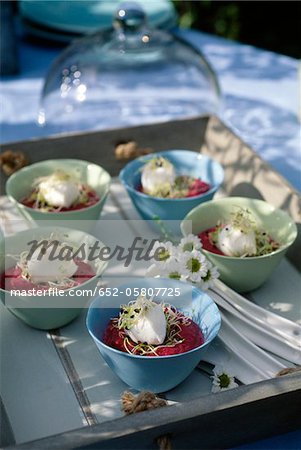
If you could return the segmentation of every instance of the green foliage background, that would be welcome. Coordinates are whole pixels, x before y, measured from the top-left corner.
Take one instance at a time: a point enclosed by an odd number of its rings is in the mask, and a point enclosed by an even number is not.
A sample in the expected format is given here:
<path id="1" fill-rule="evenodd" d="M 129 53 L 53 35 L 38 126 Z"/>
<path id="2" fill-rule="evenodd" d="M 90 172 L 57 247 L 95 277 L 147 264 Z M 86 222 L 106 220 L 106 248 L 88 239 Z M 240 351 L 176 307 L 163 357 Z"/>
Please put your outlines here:
<path id="1" fill-rule="evenodd" d="M 297 1 L 211 1 L 213 0 L 194 1 L 174 0 L 173 2 L 179 15 L 180 26 L 194 28 L 205 32 L 212 33 L 227 38 L 236 40 L 297 58 L 301 58 L 301 2 Z"/>

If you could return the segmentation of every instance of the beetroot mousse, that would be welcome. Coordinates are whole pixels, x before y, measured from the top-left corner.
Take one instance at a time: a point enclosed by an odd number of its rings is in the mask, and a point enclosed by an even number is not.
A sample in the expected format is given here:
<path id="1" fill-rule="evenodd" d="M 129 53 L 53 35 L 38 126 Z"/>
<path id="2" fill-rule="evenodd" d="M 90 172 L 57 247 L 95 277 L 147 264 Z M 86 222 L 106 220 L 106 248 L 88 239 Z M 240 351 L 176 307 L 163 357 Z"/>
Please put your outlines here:
<path id="1" fill-rule="evenodd" d="M 9 291 L 14 290 L 21 290 L 25 291 L 40 290 L 47 291 L 50 286 L 45 283 L 35 284 L 28 280 L 23 277 L 21 270 L 19 266 L 15 266 L 8 269 L 3 273 L 1 274 L 0 281 L 0 286 L 1 288 Z M 83 283 L 89 279 L 95 276 L 95 272 L 93 270 L 90 265 L 82 261 L 75 259 L 74 261 L 78 267 L 76 272 L 71 278 L 70 285 L 56 286 L 60 289 L 66 289 L 77 286 Z"/>
<path id="2" fill-rule="evenodd" d="M 205 341 L 204 337 L 198 325 L 192 320 L 186 318 L 185 322 L 178 325 L 180 329 L 178 332 L 178 338 L 182 341 L 172 346 L 166 346 L 164 343 L 156 347 L 154 346 L 155 353 L 151 354 L 147 354 L 144 356 L 167 356 L 184 353 L 198 347 L 204 343 Z M 116 327 L 116 319 L 111 319 L 102 337 L 102 341 L 107 345 L 123 352 L 128 352 L 125 346 L 125 340 L 127 337 L 127 347 L 132 350 L 138 345 L 129 339 L 124 330 L 121 330 Z M 139 351 L 132 351 L 131 353 L 135 355 L 140 355 Z"/>

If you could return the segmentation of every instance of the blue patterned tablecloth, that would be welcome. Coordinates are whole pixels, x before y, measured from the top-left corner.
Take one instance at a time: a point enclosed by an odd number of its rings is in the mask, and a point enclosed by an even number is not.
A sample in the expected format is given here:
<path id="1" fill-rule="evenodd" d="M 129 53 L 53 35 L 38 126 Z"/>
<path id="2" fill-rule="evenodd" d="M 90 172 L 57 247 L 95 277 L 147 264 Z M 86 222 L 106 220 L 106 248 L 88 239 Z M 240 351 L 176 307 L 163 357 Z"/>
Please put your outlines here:
<path id="1" fill-rule="evenodd" d="M 188 40 L 201 50 L 208 59 L 216 72 L 221 86 L 223 97 L 223 109 L 220 115 L 224 121 L 260 154 L 260 156 L 275 168 L 296 188 L 301 190 L 300 122 L 298 118 L 298 61 L 292 58 L 191 30 L 179 31 L 181 36 Z M 55 47 L 47 47 L 20 39 L 19 46 L 21 72 L 18 76 L 2 78 L 0 82 L 1 106 L 0 112 L 1 134 L 0 138 L 2 143 L 44 136 L 46 131 L 36 124 L 39 98 L 44 78 L 50 65 L 62 49 Z"/>

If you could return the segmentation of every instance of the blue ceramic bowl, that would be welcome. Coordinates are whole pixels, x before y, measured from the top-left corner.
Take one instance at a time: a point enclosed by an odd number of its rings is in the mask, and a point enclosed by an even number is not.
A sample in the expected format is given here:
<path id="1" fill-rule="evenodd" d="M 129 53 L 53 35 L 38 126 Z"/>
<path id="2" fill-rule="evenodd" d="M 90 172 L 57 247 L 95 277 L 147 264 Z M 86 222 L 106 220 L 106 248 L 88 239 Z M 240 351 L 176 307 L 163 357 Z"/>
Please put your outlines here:
<path id="1" fill-rule="evenodd" d="M 192 209 L 202 203 L 212 199 L 215 193 L 223 181 L 224 175 L 224 171 L 221 165 L 205 155 L 196 152 L 185 150 L 167 150 L 169 151 L 160 152 L 137 158 L 126 165 L 120 174 L 120 179 L 127 191 L 135 207 L 144 220 L 154 220 L 156 217 L 163 221 L 181 221 L 188 213 Z M 188 175 L 196 178 L 200 178 L 211 185 L 211 189 L 206 193 L 193 197 L 177 199 L 169 199 L 153 197 L 136 190 L 140 183 L 142 166 L 155 156 L 161 156 L 169 160 L 175 167 L 178 174 L 183 175 Z"/>
<path id="2" fill-rule="evenodd" d="M 170 390 L 187 378 L 204 355 L 210 343 L 216 336 L 220 328 L 221 318 L 217 307 L 209 295 L 196 288 L 184 283 L 170 279 L 138 278 L 118 287 L 118 296 L 97 297 L 92 303 L 88 311 L 86 324 L 89 332 L 103 357 L 109 366 L 118 377 L 128 385 L 137 390 L 149 390 L 156 393 Z M 138 356 L 123 352 L 110 347 L 102 342 L 102 337 L 110 319 L 118 316 L 121 304 L 126 304 L 135 297 L 127 295 L 135 289 L 145 289 L 167 288 L 167 292 L 176 292 L 175 287 L 180 291 L 180 296 L 156 296 L 155 300 L 172 304 L 186 315 L 190 316 L 200 327 L 205 338 L 204 344 L 192 350 L 181 354 L 168 356 Z"/>

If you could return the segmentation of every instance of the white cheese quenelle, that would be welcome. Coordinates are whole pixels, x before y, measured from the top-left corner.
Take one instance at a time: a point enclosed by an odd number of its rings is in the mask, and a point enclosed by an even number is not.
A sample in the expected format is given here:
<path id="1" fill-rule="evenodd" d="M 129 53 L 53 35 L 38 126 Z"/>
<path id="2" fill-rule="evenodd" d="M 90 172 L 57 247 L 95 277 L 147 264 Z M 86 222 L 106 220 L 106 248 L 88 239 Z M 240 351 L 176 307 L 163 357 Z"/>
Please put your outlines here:
<path id="1" fill-rule="evenodd" d="M 216 246 L 227 256 L 241 257 L 242 256 L 252 256 L 256 255 L 257 250 L 256 245 L 256 236 L 254 230 L 244 231 L 237 227 L 233 226 L 233 224 L 226 224 L 218 233 Z"/>
<path id="2" fill-rule="evenodd" d="M 145 164 L 142 170 L 141 181 L 142 187 L 144 192 L 150 194 L 150 195 L 158 190 L 162 186 L 168 185 L 171 186 L 174 184 L 176 178 L 176 174 L 174 166 L 166 159 L 162 157 L 151 159 L 147 164 Z"/>
<path id="3" fill-rule="evenodd" d="M 167 323 L 162 306 L 143 297 L 140 297 L 130 310 L 129 314 L 134 311 L 139 311 L 135 317 L 133 324 L 126 332 L 133 341 L 137 343 L 146 343 L 152 345 L 159 345 L 164 342 L 166 335 Z"/>
<path id="4" fill-rule="evenodd" d="M 43 178 L 38 185 L 39 192 L 47 203 L 51 206 L 58 207 L 62 207 L 69 208 L 78 198 L 80 194 L 80 189 L 79 184 L 66 174 L 60 173 L 55 173 L 47 177 Z"/>
<path id="5" fill-rule="evenodd" d="M 61 259 L 53 259 L 52 256 L 53 247 L 51 244 L 46 250 L 41 252 L 41 247 L 37 248 L 33 253 L 30 258 L 27 264 L 27 269 L 30 280 L 34 283 L 41 283 L 54 282 L 59 283 L 63 281 L 64 279 L 72 277 L 74 275 L 78 268 L 73 259 L 59 260 Z M 59 247 L 54 251 L 55 255 L 59 254 L 60 249 Z"/>

